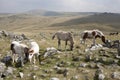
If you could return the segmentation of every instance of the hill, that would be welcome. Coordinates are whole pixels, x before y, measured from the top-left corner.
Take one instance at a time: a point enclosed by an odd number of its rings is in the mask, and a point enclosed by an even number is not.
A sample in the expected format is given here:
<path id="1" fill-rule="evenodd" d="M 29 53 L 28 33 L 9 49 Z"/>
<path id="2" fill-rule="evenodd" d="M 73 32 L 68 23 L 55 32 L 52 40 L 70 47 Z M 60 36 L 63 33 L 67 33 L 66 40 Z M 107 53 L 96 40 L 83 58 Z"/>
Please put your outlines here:
<path id="1" fill-rule="evenodd" d="M 120 14 L 114 13 L 105 13 L 87 12 L 56 12 L 52 11 L 38 10 L 32 10 L 34 11 L 23 12 L 25 13 L 13 14 L 4 14 L 6 15 L 0 14 L 0 29 L 2 30 L 6 30 L 18 32 L 32 32 L 30 31 L 37 32 L 44 31 L 65 30 L 70 30 L 74 29 L 80 31 L 78 30 L 93 29 L 98 29 L 109 32 L 112 31 L 119 31 L 120 29 L 120 22 L 119 24 L 120 18 Z"/>
<path id="2" fill-rule="evenodd" d="M 70 26 L 74 25 L 72 26 L 76 25 L 77 26 L 78 25 L 89 24 L 88 27 L 93 25 L 90 24 L 95 24 L 92 26 L 99 25 L 103 25 L 105 27 L 106 26 L 107 27 L 108 25 L 109 28 L 113 28 L 113 32 L 114 30 L 117 31 L 119 31 L 120 27 L 118 26 L 120 26 L 119 21 L 120 23 L 120 14 L 114 13 L 97 13 L 99 14 L 95 14 L 87 16 L 80 18 L 82 17 L 78 18 L 80 17 L 73 19 L 69 20 L 62 23 L 58 23 L 51 26 Z M 103 26 L 99 27 L 99 29 L 103 28 L 101 27 Z M 96 27 L 92 27 L 90 28 L 94 28 Z M 119 30 L 115 30 L 117 28 Z"/>
<path id="3" fill-rule="evenodd" d="M 23 14 L 33 15 L 46 16 L 79 16 L 92 15 L 98 12 L 59 12 L 46 10 L 38 9 L 40 10 L 32 10 L 22 13 Z"/>

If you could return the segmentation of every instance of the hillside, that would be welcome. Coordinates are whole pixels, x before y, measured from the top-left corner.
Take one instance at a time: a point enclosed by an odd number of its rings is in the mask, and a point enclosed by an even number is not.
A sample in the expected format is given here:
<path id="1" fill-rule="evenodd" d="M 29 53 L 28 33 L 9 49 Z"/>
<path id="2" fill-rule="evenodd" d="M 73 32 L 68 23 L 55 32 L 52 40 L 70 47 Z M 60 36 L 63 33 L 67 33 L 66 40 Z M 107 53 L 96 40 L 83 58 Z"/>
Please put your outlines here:
<path id="1" fill-rule="evenodd" d="M 80 31 L 78 30 L 93 29 L 98 29 L 109 32 L 119 31 L 120 29 L 120 14 L 112 13 L 100 13 L 84 12 L 62 12 L 46 11 L 42 10 L 40 11 L 36 10 L 34 11 L 30 11 L 22 13 L 16 14 L 6 14 L 6 16 L 2 14 L 0 14 L 0 26 L 1 30 L 6 30 L 18 32 L 31 32 L 31 29 L 33 32 L 37 32 L 47 30 L 61 30 L 61 29 L 65 30 L 69 30 L 74 29 Z"/>
<path id="2" fill-rule="evenodd" d="M 111 28 L 113 28 L 113 30 L 118 31 L 119 31 L 120 27 L 119 28 L 120 24 L 119 21 L 120 23 L 120 14 L 112 13 L 98 13 L 100 14 L 96 14 L 85 17 L 79 18 L 80 17 L 73 19 L 69 20 L 62 23 L 58 23 L 51 26 L 69 26 L 74 25 L 72 26 L 76 25 L 89 24 L 88 26 L 91 26 L 91 24 L 97 25 L 101 25 Z M 103 26 L 99 27 L 99 29 L 103 28 L 101 27 Z M 116 30 L 117 27 L 118 30 Z M 95 28 L 94 26 L 93 28 Z"/>
<path id="3" fill-rule="evenodd" d="M 46 16 L 83 16 L 96 14 L 98 12 L 61 12 L 51 11 L 39 9 L 40 10 L 32 10 L 25 12 L 21 13 L 24 14 L 33 15 Z"/>

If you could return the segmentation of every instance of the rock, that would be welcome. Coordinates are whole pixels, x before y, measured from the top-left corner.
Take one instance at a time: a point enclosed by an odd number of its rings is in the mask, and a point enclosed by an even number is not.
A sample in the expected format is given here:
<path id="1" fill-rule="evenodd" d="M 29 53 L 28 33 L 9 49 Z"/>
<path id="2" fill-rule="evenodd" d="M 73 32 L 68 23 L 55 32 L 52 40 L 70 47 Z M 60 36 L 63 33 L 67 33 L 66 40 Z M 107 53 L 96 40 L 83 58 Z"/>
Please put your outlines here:
<path id="1" fill-rule="evenodd" d="M 120 72 L 113 72 L 111 76 L 113 79 L 120 79 Z"/>
<path id="2" fill-rule="evenodd" d="M 54 69 L 57 70 L 61 67 L 55 66 L 54 65 Z"/>
<path id="3" fill-rule="evenodd" d="M 59 78 L 54 77 L 49 80 L 59 80 Z"/>
<path id="4" fill-rule="evenodd" d="M 96 63 L 96 68 L 102 68 L 102 64 L 100 63 Z"/>
<path id="5" fill-rule="evenodd" d="M 40 75 L 42 78 L 46 78 L 47 76 L 47 74 L 42 74 Z"/>
<path id="6" fill-rule="evenodd" d="M 78 76 L 74 76 L 69 80 L 78 80 Z"/>
<path id="7" fill-rule="evenodd" d="M 99 58 L 97 57 L 95 57 L 94 60 L 94 62 L 99 62 Z"/>
<path id="8" fill-rule="evenodd" d="M 39 63 L 42 65 L 44 65 L 46 63 L 42 61 L 42 62 Z"/>
<path id="9" fill-rule="evenodd" d="M 86 70 L 82 69 L 82 73 L 88 74 L 90 71 L 86 69 L 84 69 Z"/>
<path id="10" fill-rule="evenodd" d="M 64 73 L 64 69 L 60 68 L 58 68 L 57 71 L 58 74 L 63 74 Z"/>
<path id="11" fill-rule="evenodd" d="M 75 61 L 80 61 L 81 57 L 79 56 L 72 56 L 72 60 Z"/>
<path id="12" fill-rule="evenodd" d="M 107 58 L 105 57 L 101 57 L 100 59 L 99 57 L 99 62 L 104 63 L 108 62 L 107 61 Z"/>
<path id="13" fill-rule="evenodd" d="M 6 64 L 6 66 L 12 65 L 12 57 L 10 56 L 6 56 L 2 58 L 1 61 L 2 62 Z"/>
<path id="14" fill-rule="evenodd" d="M 91 61 L 92 59 L 92 55 L 88 54 L 85 56 L 85 60 L 87 61 Z"/>
<path id="15" fill-rule="evenodd" d="M 34 65 L 33 68 L 33 70 L 37 71 L 38 69 L 39 71 L 39 66 Z"/>
<path id="16" fill-rule="evenodd" d="M 6 68 L 8 69 L 3 73 L 5 76 L 13 75 L 14 68 L 10 67 Z"/>
<path id="17" fill-rule="evenodd" d="M 54 71 L 51 69 L 48 70 L 46 69 L 42 71 L 46 72 L 44 73 L 50 73 Z"/>
<path id="18" fill-rule="evenodd" d="M 103 70 L 101 69 L 97 69 L 95 73 L 94 80 L 104 80 L 105 79 L 105 75 L 103 74 Z"/>
<path id="19" fill-rule="evenodd" d="M 111 48 L 111 40 L 106 40 L 104 45 L 102 46 L 106 47 Z"/>
<path id="20" fill-rule="evenodd" d="M 44 58 L 51 56 L 57 53 L 62 53 L 55 48 L 53 47 L 49 47 L 45 50 L 47 51 L 44 53 Z"/>
<path id="21" fill-rule="evenodd" d="M 37 76 L 34 75 L 33 78 L 33 80 L 35 80 Z"/>
<path id="22" fill-rule="evenodd" d="M 20 78 L 23 78 L 24 76 L 25 75 L 21 72 L 19 72 Z"/>
<path id="23" fill-rule="evenodd" d="M 82 63 L 78 66 L 81 67 L 85 68 L 87 65 L 86 63 Z"/>
<path id="24" fill-rule="evenodd" d="M 96 64 L 92 62 L 89 64 L 90 69 L 91 68 L 96 68 Z"/>
<path id="25" fill-rule="evenodd" d="M 102 48 L 103 46 L 100 44 L 94 44 L 96 45 L 92 45 L 86 49 L 85 48 L 85 52 L 97 50 Z"/>
<path id="26" fill-rule="evenodd" d="M 98 80 L 104 80 L 105 79 L 105 75 L 103 74 L 99 74 L 98 76 Z"/>
<path id="27" fill-rule="evenodd" d="M 0 62 L 0 76 L 2 77 L 6 77 L 4 74 L 4 73 L 6 69 L 6 67 L 4 63 Z"/>
<path id="28" fill-rule="evenodd" d="M 63 75 L 64 77 L 68 76 L 68 68 L 65 68 Z"/>

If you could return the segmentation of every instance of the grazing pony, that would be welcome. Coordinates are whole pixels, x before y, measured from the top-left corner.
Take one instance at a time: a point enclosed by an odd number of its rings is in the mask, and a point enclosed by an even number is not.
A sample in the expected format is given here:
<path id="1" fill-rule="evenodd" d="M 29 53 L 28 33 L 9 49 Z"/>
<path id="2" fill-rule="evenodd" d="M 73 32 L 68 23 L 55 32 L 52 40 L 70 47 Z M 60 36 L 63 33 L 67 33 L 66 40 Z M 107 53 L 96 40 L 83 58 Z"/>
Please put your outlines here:
<path id="1" fill-rule="evenodd" d="M 120 33 L 116 32 L 112 32 L 108 34 L 111 36 L 112 35 L 118 35 Z"/>
<path id="2" fill-rule="evenodd" d="M 30 41 L 30 48 L 28 52 L 29 56 L 28 56 L 30 63 L 32 63 L 32 59 L 33 57 L 33 62 L 35 65 L 36 59 L 37 56 L 37 59 L 40 54 L 39 53 L 39 46 L 36 42 L 32 41 L 31 43 Z"/>
<path id="3" fill-rule="evenodd" d="M 21 61 L 21 65 L 24 66 L 24 58 L 28 59 L 28 50 L 29 50 L 27 45 L 19 43 L 20 42 L 14 41 L 11 43 L 10 49 L 11 48 L 12 53 L 13 57 L 12 55 L 13 62 L 14 64 L 15 59 L 17 56 L 18 54 L 18 59 L 19 57 Z"/>
<path id="4" fill-rule="evenodd" d="M 86 30 L 82 32 L 81 35 L 81 39 L 82 37 L 81 43 L 85 43 L 85 41 L 88 37 L 88 39 L 93 39 L 93 45 L 95 45 L 95 42 L 96 38 L 101 38 L 102 42 L 105 43 L 106 42 L 104 34 L 99 30 Z"/>
<path id="5" fill-rule="evenodd" d="M 72 34 L 69 32 L 59 31 L 55 33 L 52 37 L 52 39 L 56 38 L 54 37 L 57 36 L 58 42 L 58 48 L 59 48 L 61 44 L 61 40 L 65 41 L 65 50 L 66 48 L 68 40 L 70 43 L 70 50 L 73 50 L 74 41 L 73 40 Z"/>

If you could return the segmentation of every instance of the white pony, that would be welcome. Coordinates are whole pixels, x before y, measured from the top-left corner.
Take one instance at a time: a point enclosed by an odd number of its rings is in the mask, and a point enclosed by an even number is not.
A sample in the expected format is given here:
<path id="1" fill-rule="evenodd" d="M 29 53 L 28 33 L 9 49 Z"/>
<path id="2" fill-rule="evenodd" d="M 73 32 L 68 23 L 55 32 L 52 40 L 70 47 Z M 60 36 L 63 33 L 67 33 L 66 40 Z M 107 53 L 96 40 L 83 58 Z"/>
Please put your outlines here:
<path id="1" fill-rule="evenodd" d="M 36 42 L 32 41 L 30 43 L 30 48 L 28 52 L 29 54 L 28 58 L 31 64 L 32 63 L 32 59 L 33 57 L 33 61 L 34 65 L 36 61 L 36 57 L 38 57 L 40 55 L 39 50 L 39 46 Z"/>

